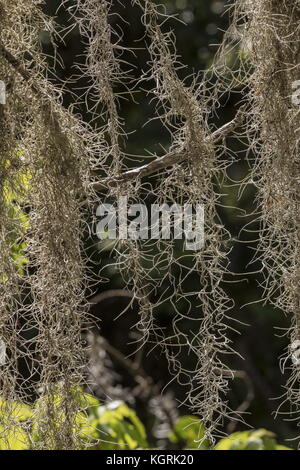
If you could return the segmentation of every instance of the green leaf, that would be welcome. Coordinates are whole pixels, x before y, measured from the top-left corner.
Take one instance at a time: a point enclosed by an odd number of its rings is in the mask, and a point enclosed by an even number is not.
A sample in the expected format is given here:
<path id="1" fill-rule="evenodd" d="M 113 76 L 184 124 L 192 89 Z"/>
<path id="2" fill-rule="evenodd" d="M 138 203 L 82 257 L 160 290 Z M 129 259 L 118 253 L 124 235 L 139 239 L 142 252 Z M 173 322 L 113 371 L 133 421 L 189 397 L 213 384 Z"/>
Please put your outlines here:
<path id="1" fill-rule="evenodd" d="M 27 432 L 22 427 L 20 423 L 26 422 L 28 420 L 32 417 L 32 411 L 30 407 L 24 404 L 14 401 L 7 401 L 0 397 L 0 450 L 25 450 L 30 448 L 30 441 Z"/>
<path id="2" fill-rule="evenodd" d="M 96 409 L 92 406 L 91 419 L 90 424 L 97 431 L 98 437 L 101 441 L 100 448 L 104 450 L 116 449 L 125 449 L 130 450 L 140 448 L 148 448 L 147 444 L 145 428 L 133 410 L 132 410 L 124 403 L 120 401 L 115 401 L 105 406 L 101 406 Z"/>
<path id="3" fill-rule="evenodd" d="M 0 398 L 0 419 L 4 416 L 10 416 L 10 418 L 19 422 L 22 422 L 27 420 L 31 418 L 33 414 L 32 410 L 29 406 L 17 401 L 7 401 L 2 398 Z"/>
<path id="4" fill-rule="evenodd" d="M 193 416 L 189 415 L 185 415 L 178 419 L 175 424 L 173 429 L 169 436 L 170 441 L 174 443 L 178 443 L 182 440 L 185 444 L 185 448 L 190 449 L 209 449 L 209 443 L 207 439 L 205 439 L 205 429 L 201 421 L 197 418 Z"/>
<path id="5" fill-rule="evenodd" d="M 25 254 L 26 254 L 26 244 L 19 241 L 20 235 L 28 230 L 29 224 L 29 217 L 23 209 L 27 202 L 27 196 L 30 186 L 31 176 L 27 170 L 23 170 L 18 172 L 12 181 L 4 180 L 3 198 L 11 221 L 11 228 L 8 239 L 6 240 L 11 252 L 11 256 L 15 263 L 16 269 L 20 274 L 24 274 L 24 267 L 29 261 Z M 1 276 L 1 281 L 6 282 L 6 275 Z M 12 163 L 7 160 L 7 168 L 11 167 Z M 18 159 L 20 158 L 17 152 L 16 154 Z"/>
<path id="6" fill-rule="evenodd" d="M 264 429 L 260 429 L 252 431 L 247 431 L 234 433 L 226 438 L 222 439 L 215 447 L 215 450 L 283 450 L 284 446 L 279 446 L 276 441 L 275 434 L 271 432 Z"/>
<path id="7" fill-rule="evenodd" d="M 27 434 L 24 429 L 20 426 L 14 426 L 10 429 L 4 428 L 0 425 L 0 450 L 29 450 L 30 442 Z"/>

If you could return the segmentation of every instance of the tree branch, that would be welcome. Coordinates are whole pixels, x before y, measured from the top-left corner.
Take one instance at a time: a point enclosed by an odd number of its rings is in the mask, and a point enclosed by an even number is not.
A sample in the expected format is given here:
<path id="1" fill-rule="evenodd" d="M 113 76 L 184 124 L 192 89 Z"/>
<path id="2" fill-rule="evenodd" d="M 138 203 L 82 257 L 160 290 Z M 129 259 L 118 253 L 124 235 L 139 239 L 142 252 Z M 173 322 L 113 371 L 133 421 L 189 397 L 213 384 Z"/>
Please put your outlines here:
<path id="1" fill-rule="evenodd" d="M 30 81 L 31 77 L 30 72 L 22 66 L 20 60 L 15 57 L 6 49 L 4 45 L 0 43 L 0 56 L 1 56 L 20 74 L 25 81 Z M 46 95 L 43 91 L 43 90 L 38 87 L 33 83 L 31 83 L 30 86 L 33 91 L 38 94 L 41 95 L 45 96 Z"/>
<path id="2" fill-rule="evenodd" d="M 110 186 L 115 186 L 119 183 L 127 182 L 153 174 L 160 170 L 173 165 L 179 163 L 188 159 L 188 155 L 187 151 L 183 149 L 176 152 L 171 152 L 144 165 L 127 171 L 118 177 L 110 178 L 108 177 L 96 182 L 92 183 L 93 188 L 97 191 L 98 190 L 104 189 Z M 245 110 L 246 105 L 243 105 L 238 111 L 234 119 L 212 133 L 208 138 L 209 141 L 215 144 L 223 139 L 240 125 L 241 125 L 244 119 L 243 111 Z"/>

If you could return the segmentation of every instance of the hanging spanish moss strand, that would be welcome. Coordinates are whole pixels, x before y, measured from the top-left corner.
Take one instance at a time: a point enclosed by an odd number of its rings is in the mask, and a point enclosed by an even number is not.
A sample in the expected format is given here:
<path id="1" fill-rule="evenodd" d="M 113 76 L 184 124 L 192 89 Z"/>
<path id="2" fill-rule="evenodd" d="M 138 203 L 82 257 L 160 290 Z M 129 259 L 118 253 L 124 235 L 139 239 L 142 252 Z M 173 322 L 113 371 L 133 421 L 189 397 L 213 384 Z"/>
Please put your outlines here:
<path id="1" fill-rule="evenodd" d="M 96 121 L 95 125 L 99 132 L 109 136 L 106 149 L 106 157 L 113 156 L 112 170 L 119 173 L 121 169 L 122 152 L 120 148 L 120 137 L 124 134 L 121 121 L 118 114 L 118 104 L 114 89 L 114 85 L 128 81 L 128 75 L 120 68 L 120 61 L 116 56 L 117 52 L 122 49 L 118 44 L 118 36 L 113 30 L 109 22 L 109 18 L 112 1 L 102 0 L 86 0 L 88 1 L 77 0 L 75 7 L 69 7 L 69 11 L 79 26 L 81 34 L 86 44 L 86 63 L 79 66 L 80 70 L 80 76 L 86 76 L 89 82 L 89 86 L 84 95 L 85 101 L 88 106 L 88 110 Z"/>
<path id="2" fill-rule="evenodd" d="M 300 339 L 300 230 L 299 207 L 300 195 L 300 160 L 299 156 L 300 128 L 300 118 L 299 107 L 294 104 L 292 98 L 293 84 L 299 77 L 300 51 L 300 0 L 287 0 L 280 2 L 273 0 L 237 1 L 238 16 L 244 21 L 243 39 L 248 45 L 253 71 L 248 81 L 251 90 L 249 96 L 252 105 L 248 123 L 248 135 L 253 149 L 257 156 L 253 172 L 253 180 L 258 189 L 258 202 L 261 213 L 260 243 L 257 257 L 261 262 L 265 278 L 264 287 L 264 299 L 287 313 L 291 314 L 291 327 L 288 332 L 291 346 L 282 364 L 290 366 L 291 373 L 286 386 L 285 402 L 290 403 L 292 419 L 298 420 L 300 408 L 300 373 L 299 366 L 291 361 L 294 346 Z"/>
<path id="3" fill-rule="evenodd" d="M 87 59 L 86 64 L 81 67 L 81 71 L 90 79 L 90 85 L 85 94 L 85 98 L 91 113 L 96 115 L 99 123 L 98 130 L 104 137 L 105 141 L 98 168 L 105 169 L 109 177 L 117 178 L 124 165 L 123 161 L 126 154 L 123 149 L 126 136 L 123 129 L 124 124 L 120 118 L 118 110 L 119 104 L 115 88 L 119 83 L 128 88 L 128 94 L 132 93 L 129 87 L 131 82 L 130 71 L 131 66 L 122 59 L 124 48 L 119 45 L 120 37 L 112 28 L 110 18 L 112 2 L 104 0 L 100 1 L 88 0 L 86 1 L 78 1 L 74 14 L 75 18 L 79 25 L 82 36 L 86 41 Z M 128 240 L 124 239 L 116 243 L 113 251 L 116 259 L 115 265 L 121 273 L 125 282 L 134 294 L 134 299 L 138 301 L 140 306 L 140 319 L 136 327 L 139 332 L 139 336 L 137 349 L 148 340 L 150 331 L 155 331 L 149 294 L 152 290 L 151 280 L 147 281 L 143 267 L 148 254 L 143 252 L 143 245 L 140 240 Z M 108 200 L 110 196 L 117 204 L 120 197 L 127 198 L 128 204 L 141 201 L 138 194 L 138 185 L 126 184 L 109 186 L 107 194 L 103 196 Z M 99 200 L 99 196 L 95 195 L 95 200 Z"/>
<path id="4" fill-rule="evenodd" d="M 26 327 L 22 325 L 21 319 L 24 312 L 22 305 L 24 294 L 25 277 L 23 267 L 17 262 L 26 258 L 23 250 L 25 233 L 27 224 L 23 206 L 26 200 L 27 173 L 26 169 L 22 170 L 24 160 L 25 150 L 21 139 L 26 129 L 27 108 L 30 104 L 30 93 L 24 95 L 23 81 L 12 66 L 3 55 L 3 46 L 17 58 L 21 57 L 27 49 L 29 32 L 32 16 L 31 5 L 35 11 L 34 4 L 21 5 L 21 2 L 12 1 L 9 5 L 1 0 L 0 5 L 0 78 L 4 87 L 1 91 L 4 103 L 0 105 L 0 163 L 1 171 L 0 182 L 1 186 L 0 197 L 1 228 L 0 251 L 0 336 L 2 355 L 0 385 L 1 407 L 1 442 L 9 450 L 9 439 L 15 435 L 15 429 L 20 427 L 17 417 L 21 414 L 19 402 L 28 400 L 28 384 L 19 369 L 20 361 L 27 356 L 25 343 Z M 21 443 L 25 444 L 26 436 L 26 423 L 24 423 L 24 429 L 18 433 Z M 24 34 L 19 36 L 20 28 Z M 17 248 L 18 255 L 14 256 Z"/>
<path id="5" fill-rule="evenodd" d="M 57 128 L 49 114 L 45 114 L 41 108 L 33 125 L 33 134 L 37 136 L 31 147 L 32 169 L 30 231 L 27 243 L 36 271 L 31 277 L 33 300 L 32 314 L 38 330 L 38 336 L 35 340 L 38 356 L 42 393 L 36 419 L 42 448 L 72 449 L 78 448 L 75 419 L 79 409 L 78 398 L 79 387 L 83 381 L 82 377 L 84 360 L 81 333 L 85 316 L 83 283 L 84 275 L 84 264 L 81 258 L 80 242 L 82 226 L 81 222 L 80 205 L 76 195 L 81 185 L 79 156 L 68 140 L 67 130 Z M 51 123 L 46 129 L 39 124 L 44 120 Z"/>
<path id="6" fill-rule="evenodd" d="M 31 383 L 39 397 L 35 410 L 32 448 L 48 449 L 73 449 L 81 447 L 78 431 L 77 413 L 82 407 L 79 399 L 80 387 L 83 383 L 84 351 L 81 335 L 87 308 L 84 298 L 85 263 L 82 259 L 81 238 L 83 225 L 81 205 L 78 194 L 85 195 L 89 178 L 89 158 L 93 158 L 93 133 L 61 106 L 61 92 L 53 88 L 45 78 L 46 62 L 39 49 L 39 33 L 45 29 L 51 34 L 55 34 L 53 26 L 38 8 L 41 1 L 12 1 L 9 5 L 1 4 L 4 15 L 12 21 L 8 26 L 10 34 L 3 30 L 2 45 L 5 49 L 4 59 L 14 66 L 17 79 L 22 81 L 22 95 L 12 94 L 11 99 L 14 104 L 14 125 L 19 126 L 15 118 L 22 115 L 26 125 L 23 130 L 21 126 L 16 129 L 22 152 L 22 165 L 28 175 L 26 201 L 30 209 L 28 227 L 24 237 L 32 273 L 28 280 L 30 286 L 32 302 L 22 305 L 23 317 L 26 321 L 23 330 L 37 330 L 36 336 L 22 345 L 31 374 L 27 381 Z M 11 305 L 16 287 L 2 299 Z M 10 334 L 13 342 L 14 334 L 8 329 L 6 335 Z M 5 280 L 4 288 L 9 285 Z M 22 389 L 26 390 L 26 381 Z M 18 103 L 21 109 L 15 108 Z M 15 325 L 19 330 L 21 325 Z M 0 253 L 7 253 L 7 249 Z"/>
<path id="7" fill-rule="evenodd" d="M 7 400 L 17 400 L 17 389 L 19 380 L 17 368 L 17 362 L 20 354 L 19 350 L 18 323 L 20 309 L 21 281 L 22 276 L 18 271 L 18 266 L 12 255 L 12 247 L 14 243 L 15 237 L 21 237 L 22 230 L 18 218 L 18 207 L 12 207 L 12 198 L 16 197 L 21 198 L 21 189 L 17 184 L 18 158 L 15 154 L 16 136 L 15 121 L 13 117 L 18 104 L 16 98 L 12 101 L 6 97 L 6 104 L 0 104 L 0 182 L 1 186 L 0 195 L 0 212 L 1 224 L 0 247 L 0 261 L 1 265 L 0 278 L 0 336 L 2 355 L 0 386 L 0 396 Z M 13 418 L 15 409 L 14 405 L 7 405 L 8 402 L 1 402 L 1 433 L 0 437 L 3 443 L 10 436 L 15 424 Z M 1 78 L 6 85 L 12 78 L 11 69 L 0 59 L 0 72 Z"/>
<path id="8" fill-rule="evenodd" d="M 143 22 L 151 42 L 148 47 L 151 58 L 151 69 L 145 78 L 153 80 L 156 86 L 153 92 L 157 101 L 157 112 L 164 125 L 169 129 L 172 136 L 171 152 L 184 152 L 187 156 L 186 163 L 173 166 L 164 177 L 157 192 L 158 201 L 179 204 L 203 205 L 205 212 L 205 249 L 176 258 L 174 242 L 163 241 L 160 246 L 167 258 L 167 271 L 164 279 L 169 285 L 165 296 L 157 302 L 156 308 L 168 299 L 174 308 L 173 329 L 173 336 L 164 338 L 164 344 L 168 357 L 171 372 L 183 383 L 189 387 L 187 398 L 193 412 L 200 418 L 206 429 L 206 437 L 213 443 L 219 427 L 230 413 L 224 396 L 228 388 L 228 379 L 233 378 L 232 373 L 223 365 L 222 354 L 232 352 L 226 337 L 226 312 L 233 304 L 220 286 L 228 264 L 223 242 L 228 236 L 218 218 L 216 208 L 219 198 L 213 181 L 225 170 L 226 162 L 217 159 L 207 120 L 209 114 L 208 99 L 194 76 L 193 83 L 189 86 L 180 80 L 177 71 L 181 66 L 176 55 L 172 32 L 163 32 L 162 27 L 165 18 L 160 9 L 151 1 L 133 1 L 143 9 Z M 182 357 L 189 352 L 194 355 L 194 370 L 186 370 L 182 364 Z M 189 281 L 193 272 L 199 275 L 199 290 L 191 291 Z M 190 300 L 194 297 L 199 302 L 197 318 L 190 312 Z M 179 282 L 175 286 L 171 266 L 175 267 L 181 271 Z M 192 339 L 188 339 L 183 324 L 189 317 Z M 184 313 L 177 306 L 178 302 L 185 302 L 186 308 Z"/>

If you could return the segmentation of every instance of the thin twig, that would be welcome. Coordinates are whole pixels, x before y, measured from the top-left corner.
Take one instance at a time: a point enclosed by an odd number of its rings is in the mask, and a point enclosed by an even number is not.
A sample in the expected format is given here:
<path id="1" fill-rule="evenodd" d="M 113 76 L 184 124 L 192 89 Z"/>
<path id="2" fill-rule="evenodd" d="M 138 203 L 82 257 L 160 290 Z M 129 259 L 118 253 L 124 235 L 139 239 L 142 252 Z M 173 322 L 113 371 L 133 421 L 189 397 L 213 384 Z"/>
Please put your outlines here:
<path id="1" fill-rule="evenodd" d="M 153 382 L 152 378 L 147 375 L 141 366 L 139 366 L 126 357 L 117 349 L 113 346 L 105 339 L 101 336 L 101 345 L 103 349 L 107 352 L 126 368 L 133 376 L 136 380 L 138 376 L 143 378 L 148 387 L 153 387 Z"/>

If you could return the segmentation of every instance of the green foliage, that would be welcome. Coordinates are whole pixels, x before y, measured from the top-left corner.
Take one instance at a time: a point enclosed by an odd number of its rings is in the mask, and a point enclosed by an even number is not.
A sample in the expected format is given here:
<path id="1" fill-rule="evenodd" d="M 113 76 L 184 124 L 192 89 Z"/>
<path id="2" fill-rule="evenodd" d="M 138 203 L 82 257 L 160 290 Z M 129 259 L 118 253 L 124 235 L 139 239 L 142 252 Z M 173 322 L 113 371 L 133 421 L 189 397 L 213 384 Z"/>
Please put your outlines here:
<path id="1" fill-rule="evenodd" d="M 93 431 L 93 437 L 99 439 L 99 448 L 106 450 L 117 449 L 124 450 L 128 449 L 129 450 L 148 447 L 145 429 L 143 425 L 133 410 L 132 410 L 124 403 L 120 401 L 115 401 L 105 406 L 96 406 L 94 402 L 89 409 L 89 422 L 90 426 Z"/>
<path id="2" fill-rule="evenodd" d="M 26 256 L 26 244 L 20 238 L 21 235 L 25 233 L 29 226 L 29 218 L 24 210 L 24 206 L 27 204 L 26 198 L 30 185 L 31 176 L 26 169 L 21 171 L 17 168 L 16 176 L 11 181 L 5 179 L 3 195 L 5 204 L 7 208 L 9 217 L 12 222 L 12 226 L 9 234 L 9 238 L 7 241 L 10 246 L 11 255 L 15 263 L 17 271 L 22 275 L 24 271 L 24 265 L 28 264 L 28 259 Z M 16 158 L 22 159 L 22 152 L 16 152 Z M 8 160 L 7 165 L 8 170 L 13 164 Z"/>
<path id="3" fill-rule="evenodd" d="M 0 450 L 24 450 L 28 449 L 30 444 L 28 435 L 20 424 L 28 420 L 32 417 L 32 412 L 29 406 L 16 402 L 10 402 L 0 399 Z M 8 427 L 4 422 L 4 418 L 7 422 L 7 417 L 9 417 L 10 426 Z"/>
<path id="4" fill-rule="evenodd" d="M 215 450 L 292 450 L 287 447 L 277 444 L 274 434 L 264 429 L 257 429 L 259 430 L 239 432 L 234 433 L 227 438 L 223 439 L 216 445 Z"/>
<path id="5" fill-rule="evenodd" d="M 205 450 L 209 448 L 209 443 L 207 439 L 204 439 L 205 435 L 205 429 L 202 423 L 194 416 L 187 415 L 179 418 L 176 422 L 172 431 L 169 436 L 170 441 L 173 443 L 177 443 L 182 442 L 185 449 L 196 449 Z"/>
<path id="6" fill-rule="evenodd" d="M 135 412 L 124 403 L 120 401 L 116 401 L 104 406 L 93 396 L 81 393 L 78 397 L 82 411 L 78 412 L 75 419 L 74 432 L 79 430 L 80 436 L 89 448 L 105 450 L 112 449 L 127 449 L 148 448 L 145 429 Z M 40 415 L 46 415 L 48 409 L 47 404 L 51 403 L 55 417 L 55 423 L 58 433 L 65 420 L 64 409 L 61 396 L 57 394 L 51 394 L 38 400 L 32 409 L 26 405 L 20 403 L 1 400 L 0 405 L 0 450 L 25 450 L 31 448 L 30 442 L 42 442 L 47 436 L 43 435 L 43 430 L 36 425 L 36 416 L 39 415 L 39 422 L 43 421 Z M 11 427 L 7 429 L 7 419 L 9 415 Z"/>
<path id="7" fill-rule="evenodd" d="M 121 401 L 114 401 L 106 405 L 101 405 L 98 399 L 88 394 L 83 393 L 77 390 L 76 395 L 81 411 L 76 414 L 75 427 L 78 431 L 85 447 L 95 450 L 124 450 L 145 449 L 149 448 L 144 427 L 134 411 Z M 11 402 L 0 399 L 0 450 L 30 450 L 32 442 L 41 442 L 44 438 L 42 430 L 36 427 L 35 418 L 38 413 L 45 413 L 47 400 L 51 400 L 56 414 L 56 422 L 58 429 L 64 422 L 64 415 L 61 396 L 55 393 L 38 400 L 32 409 L 27 405 L 17 402 Z M 274 434 L 264 429 L 260 429 L 234 433 L 219 441 L 213 450 L 292 450 L 287 447 L 278 444 Z M 172 444 L 178 444 L 178 448 L 205 450 L 210 448 L 208 440 L 204 439 L 205 435 L 205 430 L 199 419 L 194 416 L 187 415 L 179 418 L 176 422 L 173 429 L 169 435 L 169 439 Z M 10 428 L 6 427 L 9 416 Z"/>
<path id="8" fill-rule="evenodd" d="M 60 433 L 64 425 L 68 420 L 66 413 L 66 398 L 60 391 L 60 385 L 58 385 L 53 388 L 53 392 L 37 400 L 34 406 L 34 412 L 31 433 L 32 440 L 36 443 L 40 442 L 42 443 L 47 441 L 49 432 L 47 427 L 43 428 L 43 423 L 46 423 L 51 418 L 51 425 L 53 434 Z M 82 411 L 78 411 L 75 417 L 73 431 L 74 435 L 85 431 L 88 424 L 86 414 Z M 70 394 L 68 401 L 70 403 L 72 399 L 76 405 L 78 401 L 79 407 L 83 409 L 82 403 L 85 396 L 79 388 L 74 388 Z"/>

